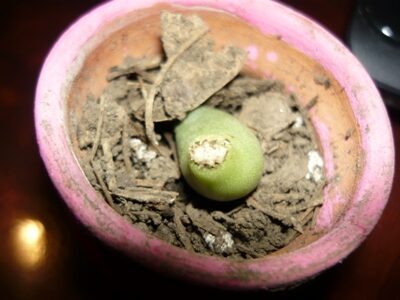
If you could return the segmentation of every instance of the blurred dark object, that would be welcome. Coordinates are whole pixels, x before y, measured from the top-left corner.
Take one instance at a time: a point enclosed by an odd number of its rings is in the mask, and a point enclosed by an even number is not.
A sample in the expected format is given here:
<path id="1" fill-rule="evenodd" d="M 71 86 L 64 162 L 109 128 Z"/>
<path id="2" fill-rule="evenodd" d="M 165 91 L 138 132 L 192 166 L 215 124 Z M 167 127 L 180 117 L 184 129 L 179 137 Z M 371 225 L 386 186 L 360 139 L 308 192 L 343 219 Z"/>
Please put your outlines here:
<path id="1" fill-rule="evenodd" d="M 382 98 L 386 104 L 387 105 L 392 108 L 400 110 L 400 95 L 396 94 L 381 88 L 380 91 Z M 400 78 L 400 75 L 398 75 L 398 78 Z"/>
<path id="2" fill-rule="evenodd" d="M 385 91 L 384 99 L 387 104 L 394 107 L 400 108 L 400 1 L 396 0 L 360 0 L 348 32 L 348 43 L 351 49 L 364 65 L 379 87 Z"/>

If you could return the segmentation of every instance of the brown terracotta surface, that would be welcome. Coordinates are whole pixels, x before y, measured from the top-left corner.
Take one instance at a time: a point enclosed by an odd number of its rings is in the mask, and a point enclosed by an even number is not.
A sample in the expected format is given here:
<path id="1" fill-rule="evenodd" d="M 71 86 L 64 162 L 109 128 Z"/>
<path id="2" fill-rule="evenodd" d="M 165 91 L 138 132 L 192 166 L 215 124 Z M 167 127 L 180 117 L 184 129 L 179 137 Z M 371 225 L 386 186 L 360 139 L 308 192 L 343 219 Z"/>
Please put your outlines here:
<path id="1" fill-rule="evenodd" d="M 96 5 L 98 1 L 72 1 L 66 2 L 46 0 L 30 4 L 8 3 L 0 11 L 0 55 L 0 111 L 2 123 L 0 130 L 1 143 L 0 202 L 0 231 L 2 239 L 0 246 L 0 299 L 88 299 L 108 297 L 114 299 L 129 297 L 134 298 L 153 298 L 159 293 L 176 297 L 204 298 L 211 293 L 215 296 L 231 296 L 227 293 L 193 286 L 165 278 L 144 268 L 102 244 L 80 225 L 65 206 L 53 188 L 39 157 L 33 130 L 33 103 L 35 84 L 42 61 L 52 44 L 65 27 L 84 12 Z M 314 280 L 294 290 L 272 294 L 259 292 L 251 295 L 256 298 L 302 298 L 306 296 L 328 299 L 359 299 L 395 298 L 395 293 L 400 291 L 398 284 L 400 276 L 400 245 L 397 241 L 400 234 L 400 205 L 397 200 L 400 196 L 400 178 L 396 175 L 392 195 L 380 222 L 360 248 L 341 264 L 326 272 Z M 19 262 L 13 236 L 16 221 L 28 218 L 38 220 L 44 225 L 46 251 L 43 259 L 34 270 Z M 341 0 L 330 3 L 321 0 L 295 1 L 283 1 L 316 18 L 342 39 L 354 5 L 353 1 Z M 390 111 L 397 150 L 400 146 L 400 112 Z M 298 90 L 302 100 L 315 96 L 310 89 Z M 265 41 L 266 47 L 279 45 L 279 40 L 272 39 Z M 349 116 L 343 125 L 343 136 L 352 122 Z M 349 174 L 345 168 L 353 168 L 350 164 L 337 172 L 341 174 Z M 288 71 L 282 68 L 272 73 L 284 75 Z M 331 93 L 340 93 L 340 88 L 334 85 Z M 332 113 L 341 114 L 340 107 L 332 108 Z M 351 194 L 353 188 L 349 185 L 343 187 Z M 293 80 L 293 85 L 300 87 L 301 83 Z M 329 104 L 318 109 L 330 109 Z M 121 58 L 115 57 L 115 63 Z M 397 163 L 396 172 L 400 170 Z"/>

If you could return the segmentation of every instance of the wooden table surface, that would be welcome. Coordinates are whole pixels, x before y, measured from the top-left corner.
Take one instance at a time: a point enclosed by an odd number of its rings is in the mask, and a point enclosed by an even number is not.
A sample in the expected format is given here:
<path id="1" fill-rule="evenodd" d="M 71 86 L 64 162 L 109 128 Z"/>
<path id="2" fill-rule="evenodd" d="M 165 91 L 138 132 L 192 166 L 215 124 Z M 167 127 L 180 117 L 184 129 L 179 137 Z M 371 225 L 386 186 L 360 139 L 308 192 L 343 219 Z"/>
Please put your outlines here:
<path id="1" fill-rule="evenodd" d="M 33 121 L 33 106 L 35 86 L 41 65 L 51 46 L 62 31 L 79 16 L 100 2 L 92 0 L 82 1 L 43 0 L 39 1 L 3 1 L 0 8 L 0 210 L 0 299 L 144 299 L 155 299 L 160 294 L 164 298 L 189 298 L 200 299 L 233 297 L 232 293 L 194 286 L 171 279 L 150 271 L 104 245 L 81 226 L 66 207 L 54 188 L 40 159 L 35 139 Z M 361 246 L 345 260 L 313 280 L 295 289 L 278 292 L 235 293 L 236 296 L 264 299 L 301 299 L 305 298 L 330 299 L 400 299 L 400 176 L 396 176 L 391 197 L 382 217 L 373 232 Z M 319 0 L 288 0 L 284 2 L 313 17 L 339 37 L 343 38 L 355 5 L 354 1 L 346 0 L 327 1 Z M 15 247 L 16 221 L 28 219 L 39 220 L 44 227 L 46 243 L 44 259 L 33 268 L 31 262 L 21 260 Z M 393 127 L 396 149 L 400 149 L 400 112 L 389 111 Z M 397 161 L 396 174 L 400 172 L 400 165 Z M 34 260 L 36 254 L 32 252 L 30 257 Z"/>

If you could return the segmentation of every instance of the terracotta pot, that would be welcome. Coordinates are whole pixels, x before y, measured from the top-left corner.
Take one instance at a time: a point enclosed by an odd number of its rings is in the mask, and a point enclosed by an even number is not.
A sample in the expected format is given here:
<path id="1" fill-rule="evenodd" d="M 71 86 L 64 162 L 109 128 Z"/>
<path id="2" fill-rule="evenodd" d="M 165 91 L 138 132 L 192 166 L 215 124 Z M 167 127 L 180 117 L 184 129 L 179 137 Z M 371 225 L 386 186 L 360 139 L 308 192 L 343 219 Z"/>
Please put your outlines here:
<path id="1" fill-rule="evenodd" d="M 389 120 L 382 101 L 370 77 L 353 55 L 335 38 L 320 26 L 304 16 L 278 3 L 258 0 L 163 0 L 131 1 L 112 1 L 96 8 L 74 23 L 60 38 L 50 52 L 44 64 L 37 87 L 35 109 L 37 137 L 41 153 L 51 178 L 67 204 L 81 222 L 102 240 L 148 266 L 193 281 L 226 288 L 248 289 L 286 286 L 309 278 L 342 260 L 362 242 L 375 225 L 385 206 L 392 184 L 394 160 L 394 149 Z M 218 46 L 233 44 L 246 48 L 249 54 L 246 70 L 283 81 L 288 89 L 297 93 L 302 106 L 318 94 L 318 103 L 311 111 L 311 119 L 317 133 L 325 161 L 328 180 L 323 206 L 320 210 L 315 228 L 306 232 L 285 248 L 263 258 L 240 262 L 196 254 L 170 245 L 135 228 L 113 210 L 90 185 L 80 167 L 74 151 L 79 152 L 70 122 L 70 115 L 80 116 L 87 93 L 98 95 L 106 84 L 105 75 L 109 67 L 120 63 L 125 56 L 151 55 L 160 51 L 159 29 L 159 12 L 163 9 L 200 14 L 211 28 L 211 34 Z M 315 82 L 319 78 L 329 78 L 329 89 Z"/>

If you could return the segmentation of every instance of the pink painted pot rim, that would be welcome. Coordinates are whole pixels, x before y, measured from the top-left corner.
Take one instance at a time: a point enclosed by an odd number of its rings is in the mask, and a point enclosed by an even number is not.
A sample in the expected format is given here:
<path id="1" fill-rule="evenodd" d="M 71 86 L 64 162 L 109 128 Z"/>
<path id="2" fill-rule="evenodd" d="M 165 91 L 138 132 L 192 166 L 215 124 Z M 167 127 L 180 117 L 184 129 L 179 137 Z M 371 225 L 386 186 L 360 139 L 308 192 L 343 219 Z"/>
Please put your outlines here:
<path id="1" fill-rule="evenodd" d="M 262 0 L 162 0 L 152 0 L 120 1 L 116 0 L 99 6 L 74 23 L 57 41 L 44 63 L 37 86 L 35 104 L 35 121 L 37 138 L 41 154 L 51 178 L 67 204 L 78 218 L 102 240 L 153 267 L 162 269 L 190 280 L 226 288 L 271 288 L 290 284 L 310 277 L 342 260 L 362 242 L 376 224 L 386 204 L 392 184 L 394 169 L 394 148 L 389 119 L 381 98 L 370 77 L 358 61 L 340 42 L 324 29 L 299 13 L 278 3 Z M 227 11 L 240 17 L 267 34 L 278 35 L 285 41 L 319 62 L 332 73 L 347 93 L 356 120 L 359 125 L 365 157 L 364 166 L 352 205 L 330 231 L 318 240 L 304 247 L 291 252 L 243 262 L 236 262 L 191 253 L 146 235 L 134 227 L 116 213 L 97 195 L 84 176 L 73 153 L 66 127 L 65 100 L 76 70 L 70 69 L 80 63 L 80 50 L 103 24 L 133 10 L 150 7 L 158 3 L 167 3 L 191 6 L 203 6 Z M 330 146 L 326 135 L 316 127 L 325 152 Z M 306 43 L 312 39 L 317 42 Z M 318 126 L 318 120 L 313 120 Z"/>

